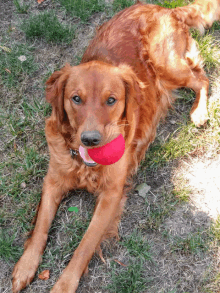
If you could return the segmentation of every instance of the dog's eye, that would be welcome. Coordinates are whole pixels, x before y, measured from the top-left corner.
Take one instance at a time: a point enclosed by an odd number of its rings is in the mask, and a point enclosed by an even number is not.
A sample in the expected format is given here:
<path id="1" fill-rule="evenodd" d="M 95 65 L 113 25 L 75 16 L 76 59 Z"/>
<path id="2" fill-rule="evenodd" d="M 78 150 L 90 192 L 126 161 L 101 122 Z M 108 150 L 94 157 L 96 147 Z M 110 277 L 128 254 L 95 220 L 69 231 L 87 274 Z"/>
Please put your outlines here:
<path id="1" fill-rule="evenodd" d="M 113 97 L 109 97 L 106 103 L 108 104 L 106 105 L 113 105 L 116 101 L 117 100 Z"/>
<path id="2" fill-rule="evenodd" d="M 72 97 L 73 102 L 76 104 L 80 104 L 82 101 L 80 97 L 76 95 Z"/>

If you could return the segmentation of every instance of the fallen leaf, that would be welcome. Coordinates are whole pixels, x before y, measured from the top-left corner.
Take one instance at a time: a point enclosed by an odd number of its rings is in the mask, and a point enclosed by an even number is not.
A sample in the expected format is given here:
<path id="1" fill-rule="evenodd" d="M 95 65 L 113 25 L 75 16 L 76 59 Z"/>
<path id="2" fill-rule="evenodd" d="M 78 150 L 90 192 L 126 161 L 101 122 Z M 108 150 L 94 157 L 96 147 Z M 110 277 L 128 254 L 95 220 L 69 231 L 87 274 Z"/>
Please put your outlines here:
<path id="1" fill-rule="evenodd" d="M 5 71 L 11 74 L 11 71 L 9 69 L 5 68 Z"/>
<path id="2" fill-rule="evenodd" d="M 38 2 L 37 0 L 38 4 L 40 4 L 45 0 L 38 0 Z"/>
<path id="3" fill-rule="evenodd" d="M 41 272 L 38 276 L 39 279 L 44 280 L 48 280 L 50 276 L 49 271 L 50 270 L 45 270 Z"/>
<path id="4" fill-rule="evenodd" d="M 145 183 L 143 183 L 135 187 L 135 190 L 137 190 L 139 195 L 140 196 L 144 198 L 146 198 L 147 194 L 151 188 L 150 186 Z"/>
<path id="5" fill-rule="evenodd" d="M 0 46 L 1 49 L 6 52 L 10 53 L 11 52 L 11 48 L 10 50 L 9 48 L 4 46 Z"/>
<path id="6" fill-rule="evenodd" d="M 77 213 L 78 213 L 78 208 L 76 207 L 70 207 L 69 206 L 68 211 L 73 211 Z"/>
<path id="7" fill-rule="evenodd" d="M 126 265 L 119 261 L 115 259 L 113 260 L 122 266 L 126 267 Z"/>

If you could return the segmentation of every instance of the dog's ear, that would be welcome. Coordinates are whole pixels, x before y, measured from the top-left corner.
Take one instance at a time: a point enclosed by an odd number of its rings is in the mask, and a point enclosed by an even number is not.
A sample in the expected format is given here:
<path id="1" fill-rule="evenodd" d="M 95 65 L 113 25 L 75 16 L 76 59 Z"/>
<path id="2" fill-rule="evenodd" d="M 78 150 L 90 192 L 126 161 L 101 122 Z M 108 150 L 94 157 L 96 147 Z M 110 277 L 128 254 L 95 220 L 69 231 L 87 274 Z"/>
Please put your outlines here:
<path id="1" fill-rule="evenodd" d="M 133 139 L 137 126 L 138 120 L 137 116 L 138 114 L 138 110 L 143 101 L 143 96 L 144 98 L 143 92 L 145 88 L 146 87 L 144 83 L 140 81 L 135 73 L 130 66 L 124 65 L 120 65 L 119 68 L 122 79 L 125 85 L 125 93 L 126 97 L 125 102 L 125 114 L 128 125 L 126 133 L 126 143 L 128 146 Z"/>
<path id="2" fill-rule="evenodd" d="M 65 86 L 69 77 L 71 70 L 71 65 L 67 64 L 59 71 L 55 71 L 46 82 L 46 99 L 52 106 L 54 111 L 57 118 L 57 121 L 60 125 L 65 120 L 66 114 L 64 108 L 64 96 Z"/>

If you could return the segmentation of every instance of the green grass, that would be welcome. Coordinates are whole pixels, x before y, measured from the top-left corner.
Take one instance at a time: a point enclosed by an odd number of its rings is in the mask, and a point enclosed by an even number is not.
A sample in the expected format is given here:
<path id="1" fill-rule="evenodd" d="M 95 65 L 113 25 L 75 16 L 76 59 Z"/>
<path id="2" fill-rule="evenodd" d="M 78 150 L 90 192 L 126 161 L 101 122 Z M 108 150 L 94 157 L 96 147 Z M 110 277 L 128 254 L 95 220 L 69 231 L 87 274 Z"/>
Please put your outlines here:
<path id="1" fill-rule="evenodd" d="M 204 233 L 199 232 L 195 233 L 187 235 L 188 236 L 184 238 L 182 237 L 176 237 L 173 239 L 173 243 L 171 246 L 171 250 L 177 252 L 179 252 L 183 254 L 194 254 L 199 255 L 201 256 L 203 252 L 205 252 L 209 247 L 209 243 L 207 237 L 207 233 Z"/>
<path id="2" fill-rule="evenodd" d="M 166 8 L 172 9 L 178 7 L 184 6 L 189 4 L 189 1 L 185 0 L 167 0 L 163 1 L 158 1 L 156 4 Z"/>
<path id="3" fill-rule="evenodd" d="M 126 247 L 130 255 L 134 257 L 143 258 L 147 260 L 152 260 L 150 251 L 149 253 L 150 247 L 150 246 L 148 242 L 142 235 L 141 231 L 134 230 L 131 235 L 127 236 L 122 242 L 120 242 L 122 246 Z"/>
<path id="4" fill-rule="evenodd" d="M 220 50 L 218 45 L 217 47 L 217 44 L 213 35 L 209 32 L 208 32 L 203 36 L 200 35 L 198 31 L 194 30 L 193 29 L 192 34 L 193 38 L 196 40 L 200 53 L 205 65 L 205 68 L 209 71 L 213 68 L 219 66 L 220 62 Z"/>
<path id="5" fill-rule="evenodd" d="M 19 246 L 14 244 L 14 241 L 16 236 L 16 232 L 15 230 L 13 234 L 11 230 L 4 230 L 6 231 L 0 230 L 0 258 L 2 258 L 7 261 L 11 260 L 13 261 L 17 261 L 22 250 L 23 249 Z"/>
<path id="6" fill-rule="evenodd" d="M 220 217 L 219 215 L 215 222 L 212 223 L 211 230 L 211 235 L 213 235 L 215 240 L 216 240 L 219 246 L 220 242 Z"/>
<path id="7" fill-rule="evenodd" d="M 143 292 L 142 290 L 146 289 L 147 285 L 147 284 L 151 280 L 147 280 L 145 276 L 143 275 L 145 270 L 144 269 L 142 261 L 138 259 L 134 261 L 130 261 L 126 268 L 121 268 L 117 269 L 118 265 L 114 263 L 111 264 L 112 269 L 111 274 L 111 283 L 105 288 L 111 293 L 138 293 Z"/>
<path id="8" fill-rule="evenodd" d="M 26 14 L 28 11 L 30 5 L 23 3 L 21 4 L 19 0 L 13 0 L 13 2 L 15 6 L 18 13 L 22 14 Z"/>
<path id="9" fill-rule="evenodd" d="M 16 151 L 11 155 L 11 159 L 4 162 L 0 164 L 0 179 L 1 183 L 0 192 L 16 199 L 20 201 L 21 199 L 26 197 L 26 190 L 22 187 L 22 183 L 28 184 L 30 183 L 32 184 L 38 180 L 43 178 L 48 164 L 48 160 L 47 156 L 40 155 L 38 151 L 33 147 L 29 148 L 25 148 L 20 151 Z M 6 172 L 9 176 L 3 176 Z"/>
<path id="10" fill-rule="evenodd" d="M 145 167 L 152 169 L 153 168 L 157 168 L 165 164 L 170 161 L 184 156 L 191 151 L 197 147 L 201 146 L 201 141 L 195 136 L 199 134 L 200 130 L 194 127 L 194 126 L 190 124 L 185 126 L 180 126 L 176 133 L 171 135 L 171 137 L 167 139 L 164 143 L 162 142 L 158 142 L 154 143 L 146 153 L 145 160 L 142 164 L 142 168 Z"/>
<path id="11" fill-rule="evenodd" d="M 31 15 L 28 19 L 24 20 L 21 26 L 21 28 L 24 32 L 27 38 L 30 39 L 38 38 L 46 40 L 47 42 L 58 43 L 67 43 L 67 44 L 71 43 L 71 42 L 75 36 L 75 27 L 74 27 L 70 25 L 65 25 L 61 23 L 57 17 L 55 12 L 53 11 L 46 11 L 46 12 L 38 14 L 39 15 Z"/>
<path id="12" fill-rule="evenodd" d="M 113 7 L 113 11 L 116 12 L 120 11 L 136 3 L 135 2 L 134 0 L 114 0 L 112 7 Z"/>
<path id="13" fill-rule="evenodd" d="M 91 1 L 83 0 L 58 0 L 60 3 L 66 10 L 69 13 L 73 16 L 79 17 L 83 22 L 86 22 L 94 13 L 104 11 L 105 7 L 105 2 L 102 0 L 89 0 Z"/>
<path id="14" fill-rule="evenodd" d="M 17 86 L 29 75 L 36 71 L 38 67 L 34 60 L 33 52 L 34 48 L 23 44 L 14 44 L 10 46 L 0 43 L 1 47 L 0 48 L 0 79 L 5 85 L 9 87 L 13 87 Z M 21 56 L 24 56 L 24 61 L 20 60 Z"/>

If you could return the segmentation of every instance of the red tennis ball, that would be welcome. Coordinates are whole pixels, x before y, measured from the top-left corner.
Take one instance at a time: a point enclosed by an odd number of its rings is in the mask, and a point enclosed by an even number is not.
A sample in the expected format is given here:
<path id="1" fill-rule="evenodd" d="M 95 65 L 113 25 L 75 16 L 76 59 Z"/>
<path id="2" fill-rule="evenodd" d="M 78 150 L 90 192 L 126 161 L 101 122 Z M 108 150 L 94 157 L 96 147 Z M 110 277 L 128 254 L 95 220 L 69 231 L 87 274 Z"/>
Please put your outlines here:
<path id="1" fill-rule="evenodd" d="M 103 165 L 109 165 L 115 163 L 123 156 L 125 149 L 125 141 L 121 133 L 119 136 L 110 142 L 103 146 L 98 148 L 88 149 L 88 153 L 91 158 L 97 163 Z"/>

